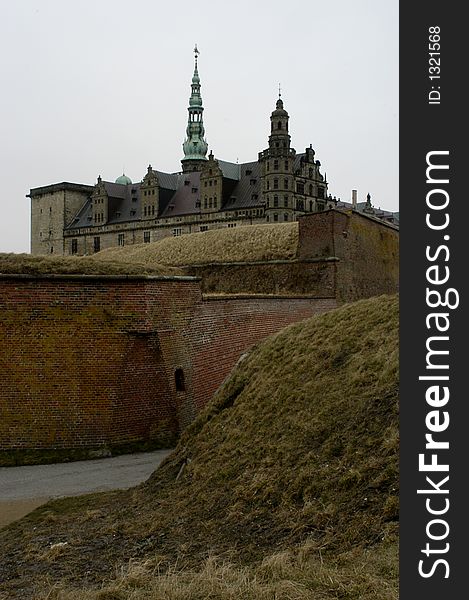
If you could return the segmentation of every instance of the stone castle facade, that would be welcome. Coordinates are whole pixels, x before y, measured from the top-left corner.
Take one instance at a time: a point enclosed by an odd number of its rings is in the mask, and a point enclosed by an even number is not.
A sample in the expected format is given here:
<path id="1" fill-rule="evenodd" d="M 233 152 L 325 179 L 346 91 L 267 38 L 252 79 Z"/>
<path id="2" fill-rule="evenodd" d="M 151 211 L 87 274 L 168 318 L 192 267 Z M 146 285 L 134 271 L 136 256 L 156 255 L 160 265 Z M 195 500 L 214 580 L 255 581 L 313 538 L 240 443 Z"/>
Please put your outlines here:
<path id="1" fill-rule="evenodd" d="M 100 176 L 94 186 L 65 182 L 32 189 L 29 194 L 31 201 L 31 254 L 82 255 L 91 254 L 110 247 L 150 242 L 166 237 L 224 227 L 298 220 L 299 216 L 336 207 L 339 202 L 328 193 L 328 185 L 312 145 L 299 155 L 292 146 L 289 130 L 289 114 L 285 109 L 280 94 L 270 118 L 271 123 L 268 147 L 259 153 L 256 161 L 240 164 L 216 159 L 211 151 L 207 158 L 208 146 L 205 137 L 200 79 L 198 71 L 198 51 L 195 47 L 195 64 L 188 110 L 188 123 L 183 147 L 182 170 L 176 173 L 165 173 L 148 166 L 147 172 L 139 183 L 134 183 L 124 174 L 112 182 L 103 181 Z M 372 210 L 369 198 L 363 209 Z"/>

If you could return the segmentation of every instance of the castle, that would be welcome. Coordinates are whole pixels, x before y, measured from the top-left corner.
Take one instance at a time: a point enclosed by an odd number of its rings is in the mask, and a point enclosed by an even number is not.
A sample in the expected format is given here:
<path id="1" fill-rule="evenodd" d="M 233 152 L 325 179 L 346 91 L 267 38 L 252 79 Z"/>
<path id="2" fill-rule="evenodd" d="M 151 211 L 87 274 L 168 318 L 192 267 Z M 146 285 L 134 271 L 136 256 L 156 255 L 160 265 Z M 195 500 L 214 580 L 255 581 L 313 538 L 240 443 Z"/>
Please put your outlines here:
<path id="1" fill-rule="evenodd" d="M 289 118 L 280 96 L 271 117 L 270 147 L 259 153 L 257 161 L 240 165 L 215 159 L 205 140 L 196 50 L 182 171 L 171 175 L 149 168 L 139 185 L 123 175 L 113 183 L 99 179 L 95 186 L 61 183 L 31 190 L 33 255 L 88 255 L 105 248 L 149 242 L 165 237 L 241 225 L 270 223 L 257 228 L 260 239 L 272 230 L 296 229 L 298 236 L 293 253 L 273 258 L 222 259 L 218 256 L 200 264 L 180 264 L 180 275 L 111 274 L 99 268 L 95 274 L 21 269 L 0 273 L 0 367 L 4 375 L 0 392 L 0 465 L 67 460 L 173 444 L 218 389 L 242 355 L 261 340 L 289 324 L 333 309 L 342 303 L 398 290 L 398 233 L 393 214 L 373 209 L 370 199 L 359 205 L 355 192 L 348 207 L 328 195 L 328 184 L 311 147 L 299 155 L 290 147 Z M 193 235 L 198 240 L 217 235 L 229 242 L 247 229 Z M 73 260 L 56 261 L 39 257 L 36 263 L 80 263 Z M 153 251 L 157 245 L 128 250 Z M 177 245 L 185 240 L 167 240 Z"/>
<path id="2" fill-rule="evenodd" d="M 345 205 L 328 193 L 328 183 L 311 145 L 299 155 L 290 144 L 289 117 L 280 94 L 270 118 L 271 126 L 268 148 L 260 152 L 256 161 L 239 164 L 216 159 L 211 151 L 207 158 L 208 146 L 205 137 L 200 79 L 198 69 L 198 51 L 196 46 L 185 142 L 183 146 L 182 171 L 175 173 L 164 173 L 149 166 L 141 182 L 135 184 L 124 174 L 118 177 L 114 183 L 105 181 L 99 176 L 95 186 L 64 182 L 31 189 L 28 196 L 31 200 L 31 254 L 80 255 L 91 254 L 110 247 L 150 242 L 166 237 L 218 228 L 253 224 L 295 221 L 299 216 Z M 355 203 L 355 208 L 395 223 L 394 214 L 381 211 L 378 215 L 368 198 L 361 207 Z"/>

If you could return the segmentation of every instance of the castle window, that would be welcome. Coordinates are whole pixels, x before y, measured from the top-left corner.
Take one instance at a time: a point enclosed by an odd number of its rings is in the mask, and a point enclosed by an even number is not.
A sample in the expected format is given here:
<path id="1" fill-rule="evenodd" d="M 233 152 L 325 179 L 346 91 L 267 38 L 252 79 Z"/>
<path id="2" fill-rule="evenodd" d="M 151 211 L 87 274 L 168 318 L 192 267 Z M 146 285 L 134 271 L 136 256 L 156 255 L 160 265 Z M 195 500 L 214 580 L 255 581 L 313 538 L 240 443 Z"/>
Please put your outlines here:
<path id="1" fill-rule="evenodd" d="M 285 165 L 285 170 L 288 170 L 289 167 L 288 160 L 285 160 L 285 164 L 284 167 Z"/>
<path id="2" fill-rule="evenodd" d="M 279 185 L 279 183 L 278 179 L 274 179 L 274 189 L 278 189 Z"/>
<path id="3" fill-rule="evenodd" d="M 285 189 L 288 189 L 289 187 L 289 183 L 288 179 L 284 179 L 284 185 Z"/>
<path id="4" fill-rule="evenodd" d="M 250 179 L 250 185 L 255 185 L 256 183 L 256 179 Z"/>
<path id="5" fill-rule="evenodd" d="M 210 180 L 209 185 L 212 186 L 213 184 L 213 180 Z"/>
<path id="6" fill-rule="evenodd" d="M 274 160 L 274 164 L 273 166 L 274 170 L 278 170 L 279 166 L 279 162 L 278 160 Z"/>
<path id="7" fill-rule="evenodd" d="M 209 175 L 212 175 L 212 169 L 209 169 Z"/>
<path id="8" fill-rule="evenodd" d="M 184 373 L 182 368 L 177 368 L 175 371 L 175 383 L 176 391 L 185 391 L 186 387 L 185 386 L 185 380 Z"/>
<path id="9" fill-rule="evenodd" d="M 78 250 L 78 240 L 76 239 L 72 239 L 71 242 L 71 254 L 76 254 Z"/>
<path id="10" fill-rule="evenodd" d="M 208 180 L 204 181 L 204 187 L 207 187 L 208 183 L 207 181 Z"/>
<path id="11" fill-rule="evenodd" d="M 187 186 L 191 185 L 190 184 L 190 180 L 185 179 L 187 180 L 184 181 L 184 185 Z"/>
<path id="12" fill-rule="evenodd" d="M 93 244 L 93 248 L 95 253 L 99 252 L 100 250 L 100 237 L 94 237 Z"/>
<path id="13" fill-rule="evenodd" d="M 270 169 L 270 161 L 267 161 L 267 171 L 271 170 Z"/>
<path id="14" fill-rule="evenodd" d="M 269 215 L 266 216 L 266 221 L 269 222 Z"/>
<path id="15" fill-rule="evenodd" d="M 278 214 L 276 213 L 274 213 L 273 218 L 274 222 L 278 222 Z"/>
<path id="16" fill-rule="evenodd" d="M 273 204 L 274 208 L 278 208 L 279 202 L 278 200 L 278 196 L 274 196 L 274 200 Z"/>
<path id="17" fill-rule="evenodd" d="M 174 228 L 172 234 L 173 232 L 173 236 L 177 237 L 182 235 L 182 228 Z"/>
<path id="18" fill-rule="evenodd" d="M 135 210 L 131 210 L 130 212 L 130 216 L 135 216 L 136 212 Z"/>
<path id="19" fill-rule="evenodd" d="M 124 246 L 125 244 L 125 235 L 124 233 L 120 233 L 119 235 L 118 233 L 118 246 Z"/>
<path id="20" fill-rule="evenodd" d="M 325 191 L 326 190 L 322 187 L 319 187 L 318 190 L 318 198 L 324 199 Z"/>
<path id="21" fill-rule="evenodd" d="M 246 173 L 246 175 L 250 175 L 252 174 L 252 170 L 250 169 L 246 169 L 245 175 Z"/>
<path id="22" fill-rule="evenodd" d="M 287 208 L 288 208 L 289 204 L 288 200 L 288 196 L 284 196 L 284 207 Z"/>
<path id="23" fill-rule="evenodd" d="M 312 197 L 313 193 L 313 186 L 311 185 L 309 185 L 309 195 L 311 195 Z"/>
<path id="24" fill-rule="evenodd" d="M 209 201 L 209 208 L 212 208 L 212 199 L 210 196 Z"/>
<path id="25" fill-rule="evenodd" d="M 312 179 L 313 177 L 313 170 L 311 167 L 309 170 L 309 178 Z"/>
<path id="26" fill-rule="evenodd" d="M 196 193 L 197 191 L 197 187 L 192 187 L 192 193 Z"/>
<path id="27" fill-rule="evenodd" d="M 150 231 L 144 231 L 143 239 L 144 243 L 149 243 L 150 241 Z"/>
<path id="28" fill-rule="evenodd" d="M 297 193 L 304 194 L 304 183 L 302 182 L 297 182 Z"/>
<path id="29" fill-rule="evenodd" d="M 214 200 L 213 206 L 216 208 L 217 208 L 217 198 L 215 195 Z"/>
<path id="30" fill-rule="evenodd" d="M 145 206 L 144 209 L 144 216 L 147 216 L 147 206 Z"/>
<path id="31" fill-rule="evenodd" d="M 147 196 L 147 190 L 144 191 L 144 196 Z"/>
<path id="32" fill-rule="evenodd" d="M 156 214 L 155 213 L 155 207 L 153 204 L 152 209 L 152 215 Z"/>
<path id="33" fill-rule="evenodd" d="M 313 209 L 312 207 L 313 203 L 312 201 L 309 201 L 309 209 L 311 213 Z"/>
<path id="34" fill-rule="evenodd" d="M 228 223 L 228 228 L 232 228 L 236 227 L 236 223 Z"/>
<path id="35" fill-rule="evenodd" d="M 289 221 L 289 217 L 288 213 L 284 213 L 284 220 L 285 222 Z"/>
<path id="36" fill-rule="evenodd" d="M 201 225 L 200 228 L 200 232 L 203 232 L 208 230 L 208 225 Z"/>
<path id="37" fill-rule="evenodd" d="M 279 120 L 277 127 L 279 129 L 283 128 L 282 127 L 282 125 L 280 121 Z"/>
<path id="38" fill-rule="evenodd" d="M 280 147 L 279 146 L 279 142 L 276 142 L 275 145 L 276 148 Z"/>

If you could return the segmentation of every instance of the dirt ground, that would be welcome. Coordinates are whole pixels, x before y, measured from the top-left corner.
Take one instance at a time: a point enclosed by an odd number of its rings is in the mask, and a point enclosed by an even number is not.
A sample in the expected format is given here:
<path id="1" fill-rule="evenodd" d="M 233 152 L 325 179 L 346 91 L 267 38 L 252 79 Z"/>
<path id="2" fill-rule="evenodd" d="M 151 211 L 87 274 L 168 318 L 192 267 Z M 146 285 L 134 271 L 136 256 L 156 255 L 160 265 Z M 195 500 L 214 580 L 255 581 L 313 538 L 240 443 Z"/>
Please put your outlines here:
<path id="1" fill-rule="evenodd" d="M 0 501 L 0 529 L 12 522 L 21 518 L 39 506 L 47 502 L 49 498 L 34 498 L 30 499 L 9 501 Z"/>

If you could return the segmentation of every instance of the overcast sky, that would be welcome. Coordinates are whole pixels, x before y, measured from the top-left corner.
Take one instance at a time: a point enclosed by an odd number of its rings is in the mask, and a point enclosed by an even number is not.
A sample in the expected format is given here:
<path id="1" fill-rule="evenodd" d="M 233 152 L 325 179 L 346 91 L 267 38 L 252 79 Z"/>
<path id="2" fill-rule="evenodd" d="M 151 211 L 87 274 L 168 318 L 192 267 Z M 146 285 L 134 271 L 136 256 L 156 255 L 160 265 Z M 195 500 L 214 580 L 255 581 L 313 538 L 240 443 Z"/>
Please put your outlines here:
<path id="1" fill-rule="evenodd" d="M 271 112 L 275 107 L 280 81 L 285 108 L 289 112 L 292 146 L 300 153 L 311 143 L 327 175 L 330 193 L 348 201 L 355 188 L 361 201 L 370 192 L 374 206 L 398 211 L 398 0 L 239 0 L 235 2 L 202 0 L 79 0 L 3 0 L 0 27 L 0 159 L 2 182 L 0 228 L 0 252 L 29 252 L 29 189 L 62 181 L 93 184 L 98 175 L 113 182 L 123 171 L 136 182 L 141 180 L 149 163 L 158 170 L 173 172 L 180 170 L 193 65 L 193 44 L 198 43 L 206 138 L 216 158 L 243 162 L 256 160 L 258 152 L 267 147 Z"/>

